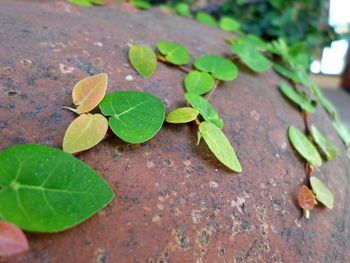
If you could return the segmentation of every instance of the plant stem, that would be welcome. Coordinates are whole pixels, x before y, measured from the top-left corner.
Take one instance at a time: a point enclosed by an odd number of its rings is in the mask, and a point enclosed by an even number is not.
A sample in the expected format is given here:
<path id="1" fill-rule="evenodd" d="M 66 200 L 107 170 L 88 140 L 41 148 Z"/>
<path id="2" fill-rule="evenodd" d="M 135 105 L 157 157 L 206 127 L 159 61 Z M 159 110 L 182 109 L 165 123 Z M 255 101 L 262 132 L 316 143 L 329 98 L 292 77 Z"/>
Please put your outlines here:
<path id="1" fill-rule="evenodd" d="M 206 95 L 206 98 L 208 101 L 216 89 L 220 82 L 220 80 L 216 79 L 213 87 L 210 92 Z"/>
<path id="2" fill-rule="evenodd" d="M 80 115 L 80 113 L 75 109 L 70 107 L 64 106 L 61 107 L 64 109 L 66 109 L 75 113 L 76 114 Z"/>
<path id="3" fill-rule="evenodd" d="M 308 113 L 303 111 L 302 110 L 302 114 L 301 112 L 303 118 L 305 130 L 306 135 L 308 136 L 310 135 L 310 131 L 308 121 Z"/>
<path id="4" fill-rule="evenodd" d="M 158 54 L 157 55 L 157 59 L 161 62 L 168 64 L 172 66 L 177 67 L 177 68 L 185 73 L 188 73 L 192 70 L 182 65 L 175 65 L 167 61 L 162 55 Z"/>

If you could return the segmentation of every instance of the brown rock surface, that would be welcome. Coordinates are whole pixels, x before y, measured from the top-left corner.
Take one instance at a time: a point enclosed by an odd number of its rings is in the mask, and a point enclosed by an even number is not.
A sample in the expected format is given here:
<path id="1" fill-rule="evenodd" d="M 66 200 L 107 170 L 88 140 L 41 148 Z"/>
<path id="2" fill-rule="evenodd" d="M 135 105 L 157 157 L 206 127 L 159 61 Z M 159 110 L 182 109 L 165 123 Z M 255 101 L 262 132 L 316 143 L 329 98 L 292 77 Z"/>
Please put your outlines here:
<path id="1" fill-rule="evenodd" d="M 241 67 L 238 79 L 220 86 L 213 96 L 212 101 L 225 121 L 224 130 L 235 148 L 244 170 L 242 174 L 231 173 L 213 157 L 204 143 L 196 147 L 196 127 L 192 125 L 165 125 L 158 135 L 143 145 L 130 145 L 112 137 L 78 156 L 101 174 L 116 192 L 116 198 L 107 208 L 83 224 L 59 234 L 28 234 L 31 250 L 26 254 L 2 261 L 11 263 L 58 262 L 230 262 L 349 262 L 350 254 L 349 212 L 350 166 L 341 143 L 321 107 L 310 118 L 339 148 L 340 156 L 334 161 L 325 164 L 314 172 L 333 190 L 336 202 L 333 210 L 318 208 L 312 211 L 310 221 L 304 220 L 296 201 L 297 192 L 305 179 L 304 164 L 291 149 L 286 135 L 287 127 L 291 124 L 304 128 L 299 112 L 285 101 L 276 88 L 280 79 L 271 71 L 258 76 Z M 194 58 L 202 54 L 228 54 L 231 48 L 222 40 L 226 33 L 204 26 L 192 20 L 168 15 L 157 11 L 138 11 L 127 5 L 90 8 L 80 8 L 56 1 L 44 3 L 24 1 L 1 0 L 0 10 L 0 150 L 18 143 L 40 143 L 60 147 L 66 127 L 75 117 L 72 113 L 61 109 L 62 105 L 71 105 L 71 91 L 77 81 L 91 74 L 107 72 L 110 80 L 108 92 L 125 89 L 145 90 L 161 97 L 166 103 L 168 110 L 184 104 L 182 81 L 184 74 L 176 69 L 160 64 L 156 73 L 149 79 L 142 78 L 131 68 L 127 58 L 128 45 L 133 39 L 154 46 L 158 40 L 171 40 L 186 44 Z M 124 79 L 131 74 L 135 80 L 128 82 Z"/>

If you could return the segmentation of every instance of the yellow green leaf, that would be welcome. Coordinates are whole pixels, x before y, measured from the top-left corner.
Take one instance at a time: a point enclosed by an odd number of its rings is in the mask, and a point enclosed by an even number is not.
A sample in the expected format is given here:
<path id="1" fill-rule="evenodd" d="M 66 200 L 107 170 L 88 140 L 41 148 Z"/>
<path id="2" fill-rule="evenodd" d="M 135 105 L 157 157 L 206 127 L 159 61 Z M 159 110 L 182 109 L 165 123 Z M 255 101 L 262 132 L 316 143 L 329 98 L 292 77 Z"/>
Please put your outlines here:
<path id="1" fill-rule="evenodd" d="M 327 208 L 332 209 L 333 207 L 334 200 L 333 195 L 329 188 L 319 179 L 313 176 L 310 179 L 310 184 L 311 182 L 312 189 L 315 194 L 317 200 L 326 206 Z"/>
<path id="2" fill-rule="evenodd" d="M 98 144 L 104 137 L 107 131 L 108 127 L 108 121 L 103 115 L 99 114 L 82 114 L 70 124 L 65 134 L 63 144 L 63 150 L 69 153 L 75 153 L 83 151 L 91 148 Z"/>
<path id="3" fill-rule="evenodd" d="M 132 65 L 137 72 L 144 77 L 150 77 L 155 71 L 157 67 L 157 60 L 155 52 L 148 46 L 144 45 L 133 45 L 130 47 L 129 54 L 129 59 Z"/>
<path id="4" fill-rule="evenodd" d="M 81 113 L 85 113 L 90 111 L 96 107 L 102 100 L 106 92 L 108 80 L 108 77 L 106 73 L 102 73 L 86 78 L 79 81 L 75 86 L 73 90 L 72 96 L 73 98 L 73 102 L 77 107 L 76 111 L 81 114 Z"/>
<path id="5" fill-rule="evenodd" d="M 199 113 L 197 110 L 190 107 L 181 107 L 183 108 L 178 108 L 172 111 L 168 114 L 166 118 L 166 122 L 171 123 L 185 123 L 190 122 L 196 119 Z"/>

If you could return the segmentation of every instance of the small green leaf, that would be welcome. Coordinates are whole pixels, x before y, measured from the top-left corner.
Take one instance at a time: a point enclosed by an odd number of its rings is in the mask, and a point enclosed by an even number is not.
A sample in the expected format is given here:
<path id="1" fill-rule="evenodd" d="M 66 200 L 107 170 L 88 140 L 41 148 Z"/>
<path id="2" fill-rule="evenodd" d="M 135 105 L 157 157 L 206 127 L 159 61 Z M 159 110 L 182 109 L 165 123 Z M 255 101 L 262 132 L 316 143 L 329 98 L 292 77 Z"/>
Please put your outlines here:
<path id="1" fill-rule="evenodd" d="M 214 27 L 216 27 L 218 26 L 216 20 L 210 15 L 206 13 L 202 12 L 198 12 L 196 15 L 196 20 L 201 23 L 204 24 Z"/>
<path id="2" fill-rule="evenodd" d="M 157 67 L 157 60 L 156 55 L 152 49 L 148 46 L 142 45 L 133 45 L 130 47 L 129 54 L 129 59 L 132 65 L 138 73 L 144 77 L 150 77 L 155 71 Z"/>
<path id="3" fill-rule="evenodd" d="M 148 1 L 144 0 L 131 0 L 131 4 L 140 9 L 144 9 L 146 10 L 151 8 L 152 6 Z"/>
<path id="4" fill-rule="evenodd" d="M 286 82 L 282 81 L 281 81 L 279 86 L 280 90 L 286 98 L 293 102 L 300 107 L 302 111 L 311 113 L 315 111 L 317 106 L 317 102 L 313 100 L 312 100 L 302 91 L 298 91 L 289 86 Z"/>
<path id="5" fill-rule="evenodd" d="M 204 55 L 200 57 L 194 62 L 194 65 L 198 70 L 206 72 L 211 73 L 213 77 L 219 79 L 219 80 L 228 81 L 233 80 L 237 77 L 238 71 L 236 65 L 229 60 L 217 55 Z"/>
<path id="6" fill-rule="evenodd" d="M 166 118 L 166 122 L 171 123 L 185 123 L 193 121 L 196 119 L 199 113 L 197 110 L 190 107 L 185 107 L 181 108 L 178 108 L 170 112 Z"/>
<path id="7" fill-rule="evenodd" d="M 295 148 L 302 157 L 306 159 L 308 163 L 314 166 L 321 166 L 322 162 L 321 158 L 316 148 L 312 143 L 300 130 L 293 126 L 289 126 L 288 133 L 289 139 L 294 148 Z"/>
<path id="8" fill-rule="evenodd" d="M 318 146 L 321 151 L 321 153 L 325 156 L 327 160 L 331 160 L 335 159 L 337 154 L 337 150 L 336 146 L 324 137 L 317 128 L 313 125 L 311 127 L 311 133 L 313 138 L 315 142 Z"/>
<path id="9" fill-rule="evenodd" d="M 278 74 L 294 82 L 295 83 L 301 83 L 300 77 L 294 71 L 290 69 L 286 66 L 281 63 L 276 62 L 275 64 L 274 62 L 273 68 Z"/>
<path id="10" fill-rule="evenodd" d="M 97 173 L 84 163 L 71 155 L 60 150 L 51 147 L 40 145 L 17 145 L 7 149 L 0 153 L 0 211 L 1 217 L 5 220 L 13 223 L 24 230 L 34 232 L 56 232 L 65 230 L 74 226 L 84 221 L 103 208 L 112 200 L 114 195 L 112 191 L 109 187 Z"/>
<path id="11" fill-rule="evenodd" d="M 223 120 L 219 118 L 218 114 L 214 108 L 209 102 L 209 101 L 202 97 L 198 95 L 190 93 L 186 93 L 185 96 L 186 100 L 190 103 L 193 108 L 197 110 L 206 121 L 212 123 L 218 127 L 218 128 L 222 128 L 223 124 Z"/>
<path id="12" fill-rule="evenodd" d="M 159 50 L 161 54 L 165 56 L 166 60 L 173 64 L 177 65 L 181 65 L 188 64 L 190 60 L 190 56 L 188 51 L 187 48 L 180 44 L 175 42 L 174 42 L 161 41 L 157 43 L 157 47 Z"/>
<path id="13" fill-rule="evenodd" d="M 111 116 L 109 119 L 109 125 L 114 133 L 123 140 L 130 143 L 142 143 L 152 138 L 160 129 L 164 121 L 165 115 L 165 108 L 163 102 L 158 98 L 148 93 L 136 91 L 120 91 L 107 94 L 100 104 L 101 112 L 106 116 Z"/>
<path id="14" fill-rule="evenodd" d="M 240 24 L 237 20 L 227 17 L 222 17 L 219 24 L 220 28 L 223 30 L 231 32 L 235 32 L 239 30 L 240 26 Z"/>
<path id="15" fill-rule="evenodd" d="M 243 42 L 239 42 L 235 43 L 232 43 L 231 48 L 233 53 L 237 55 L 243 62 L 245 64 L 251 69 L 254 71 L 259 72 L 263 72 L 267 70 L 271 67 L 271 62 L 264 56 L 254 48 L 254 47 Z"/>
<path id="16" fill-rule="evenodd" d="M 239 161 L 229 141 L 221 130 L 211 123 L 207 122 L 202 122 L 199 126 L 199 130 L 202 136 L 206 142 L 209 148 L 221 163 L 228 167 L 232 170 L 236 172 L 243 172 Z"/>
<path id="17" fill-rule="evenodd" d="M 329 188 L 319 179 L 314 176 L 313 175 L 310 179 L 310 184 L 311 182 L 312 189 L 315 194 L 317 200 L 326 206 L 327 208 L 332 209 L 334 200 L 333 199 L 333 195 Z"/>
<path id="18" fill-rule="evenodd" d="M 346 126 L 339 120 L 337 118 L 334 122 L 333 120 L 333 125 L 335 128 L 339 136 L 347 147 L 349 147 L 350 145 L 350 133 Z"/>
<path id="19" fill-rule="evenodd" d="M 63 144 L 63 151 L 70 153 L 75 153 L 83 151 L 91 148 L 101 142 L 107 132 L 108 128 L 108 121 L 103 115 L 99 114 L 82 114 L 71 123 L 67 129 L 64 137 Z"/>
<path id="20" fill-rule="evenodd" d="M 337 110 L 334 106 L 324 95 L 316 84 L 312 83 L 308 86 L 312 93 L 315 94 L 323 108 L 326 110 L 333 120 L 334 120 L 338 118 L 338 114 Z"/>
<path id="21" fill-rule="evenodd" d="M 191 16 L 191 13 L 189 5 L 184 3 L 178 3 L 175 7 L 175 8 L 177 12 L 180 16 L 188 17 Z"/>
<path id="22" fill-rule="evenodd" d="M 201 72 L 193 70 L 187 74 L 184 80 L 184 84 L 187 92 L 195 94 L 200 95 L 204 94 L 210 91 L 213 87 L 215 83 L 214 79 L 209 73 L 205 72 Z"/>
<path id="23" fill-rule="evenodd" d="M 92 6 L 92 4 L 90 0 L 68 0 L 69 3 L 74 4 L 80 6 L 87 6 L 85 7 L 89 6 Z"/>
<path id="24" fill-rule="evenodd" d="M 255 35 L 251 34 L 240 34 L 239 39 L 246 44 L 250 45 L 252 47 L 256 50 L 261 51 L 266 51 L 267 49 L 268 44 L 263 40 L 259 37 Z"/>

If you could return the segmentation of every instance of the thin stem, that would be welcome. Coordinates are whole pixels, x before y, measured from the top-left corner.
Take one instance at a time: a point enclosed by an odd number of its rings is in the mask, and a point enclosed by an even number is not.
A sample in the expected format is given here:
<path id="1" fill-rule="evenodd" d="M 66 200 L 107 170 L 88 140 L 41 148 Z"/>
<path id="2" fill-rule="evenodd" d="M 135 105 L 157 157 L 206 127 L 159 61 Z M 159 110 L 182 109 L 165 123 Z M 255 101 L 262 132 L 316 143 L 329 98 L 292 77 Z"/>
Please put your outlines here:
<path id="1" fill-rule="evenodd" d="M 303 118 L 305 131 L 306 135 L 309 136 L 310 134 L 309 124 L 308 121 L 308 113 L 303 111 L 302 110 L 302 114 L 301 112 Z"/>
<path id="2" fill-rule="evenodd" d="M 167 61 L 166 58 L 159 54 L 157 54 L 157 59 L 161 62 L 168 64 L 172 66 L 177 67 L 177 68 L 185 73 L 188 73 L 192 70 L 182 65 L 175 65 Z"/>
<path id="3" fill-rule="evenodd" d="M 198 117 L 195 119 L 195 123 L 199 126 L 201 122 L 200 121 Z"/>
<path id="4" fill-rule="evenodd" d="M 210 92 L 206 95 L 206 99 L 208 99 L 208 101 L 218 86 L 220 82 L 220 80 L 216 79 L 216 80 L 213 87 Z"/>
<path id="5" fill-rule="evenodd" d="M 80 115 L 80 113 L 75 109 L 70 107 L 64 106 L 61 107 L 64 109 L 66 109 L 75 113 L 76 114 Z"/>

